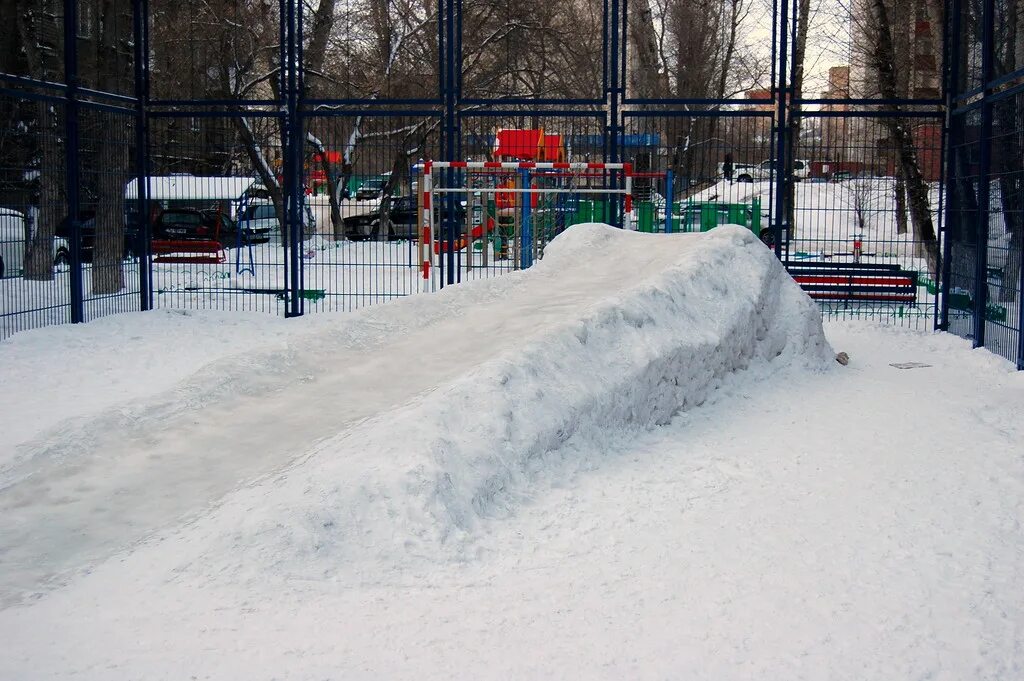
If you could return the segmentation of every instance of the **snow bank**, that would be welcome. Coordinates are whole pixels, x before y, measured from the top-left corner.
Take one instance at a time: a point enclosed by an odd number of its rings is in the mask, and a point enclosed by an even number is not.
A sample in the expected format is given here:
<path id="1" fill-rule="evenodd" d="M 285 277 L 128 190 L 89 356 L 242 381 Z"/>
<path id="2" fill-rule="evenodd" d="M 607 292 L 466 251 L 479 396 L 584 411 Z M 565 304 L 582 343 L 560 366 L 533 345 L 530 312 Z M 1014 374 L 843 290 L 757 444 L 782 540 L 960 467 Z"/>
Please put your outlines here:
<path id="1" fill-rule="evenodd" d="M 429 554 L 439 549 L 459 551 L 484 519 L 510 514 L 538 479 L 574 449 L 564 445 L 582 436 L 592 443 L 667 422 L 676 412 L 701 405 L 726 374 L 764 362 L 825 368 L 833 355 L 825 339 L 817 307 L 794 284 L 770 252 L 748 230 L 724 226 L 704 235 L 644 235 L 594 224 L 572 228 L 553 242 L 542 260 L 533 270 L 398 303 L 393 314 L 407 314 L 412 305 L 436 324 L 456 320 L 465 347 L 494 347 L 492 356 L 465 364 L 453 378 L 320 444 L 306 459 L 261 484 L 242 490 L 205 523 L 233 564 L 271 567 L 285 574 L 329 572 L 360 557 Z M 501 317 L 527 324 L 502 333 Z M 465 356 L 453 351 L 446 361 L 459 365 Z M 388 314 L 379 306 L 372 316 Z"/>

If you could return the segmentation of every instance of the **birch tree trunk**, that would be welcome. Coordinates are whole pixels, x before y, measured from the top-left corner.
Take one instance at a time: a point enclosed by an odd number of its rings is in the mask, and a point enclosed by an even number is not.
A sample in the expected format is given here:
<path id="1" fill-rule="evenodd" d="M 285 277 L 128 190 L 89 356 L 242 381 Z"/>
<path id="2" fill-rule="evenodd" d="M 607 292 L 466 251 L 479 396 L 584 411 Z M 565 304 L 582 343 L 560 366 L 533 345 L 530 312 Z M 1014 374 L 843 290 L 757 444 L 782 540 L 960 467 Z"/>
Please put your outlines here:
<path id="1" fill-rule="evenodd" d="M 929 272 L 933 279 L 937 276 L 939 261 L 938 243 L 932 218 L 928 185 L 923 176 L 917 157 L 917 153 L 908 119 L 902 115 L 881 119 L 896 147 L 897 160 L 906 182 L 908 202 L 916 239 L 919 243 L 919 255 L 925 259 Z M 888 8 L 885 0 L 870 0 L 870 8 L 876 36 L 871 49 L 870 59 L 878 77 L 881 96 L 886 99 L 897 99 L 899 93 L 896 69 L 896 56 Z"/>

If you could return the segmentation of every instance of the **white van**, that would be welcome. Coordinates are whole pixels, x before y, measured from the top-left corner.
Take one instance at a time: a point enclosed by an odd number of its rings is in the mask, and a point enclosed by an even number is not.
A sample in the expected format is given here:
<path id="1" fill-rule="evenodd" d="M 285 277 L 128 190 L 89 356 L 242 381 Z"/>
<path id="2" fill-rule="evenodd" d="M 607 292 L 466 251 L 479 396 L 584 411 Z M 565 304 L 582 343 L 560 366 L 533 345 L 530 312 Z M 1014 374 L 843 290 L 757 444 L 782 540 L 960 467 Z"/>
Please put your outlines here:
<path id="1" fill-rule="evenodd" d="M 29 235 L 28 225 L 25 215 L 18 211 L 7 208 L 0 208 L 0 278 L 14 277 L 21 276 L 24 272 L 24 261 Z M 53 239 L 53 266 L 66 266 L 69 261 L 69 246 L 66 240 L 58 237 Z"/>

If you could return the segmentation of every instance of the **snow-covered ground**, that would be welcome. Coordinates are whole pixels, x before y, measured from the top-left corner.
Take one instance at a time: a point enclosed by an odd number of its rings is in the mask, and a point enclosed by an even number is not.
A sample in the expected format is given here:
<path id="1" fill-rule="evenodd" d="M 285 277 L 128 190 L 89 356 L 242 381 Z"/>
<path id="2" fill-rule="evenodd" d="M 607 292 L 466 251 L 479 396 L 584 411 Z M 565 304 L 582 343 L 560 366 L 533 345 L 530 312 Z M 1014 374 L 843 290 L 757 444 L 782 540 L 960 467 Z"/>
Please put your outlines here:
<path id="1" fill-rule="evenodd" d="M 1020 523 L 1024 498 L 1024 377 L 1006 363 L 951 336 L 845 323 L 826 328 L 832 347 L 850 353 L 850 366 L 835 365 L 816 309 L 747 230 L 726 227 L 706 235 L 647 236 L 593 226 L 570 230 L 533 270 L 351 313 L 284 322 L 265 315 L 157 312 L 22 334 L 0 344 L 0 364 L 22 368 L 5 379 L 0 424 L 20 442 L 0 457 L 0 640 L 0 679 L 598 678 L 1011 679 L 1024 674 L 1024 543 Z"/>
<path id="2" fill-rule="evenodd" d="M 837 182 L 802 181 L 794 184 L 794 218 L 796 222 L 791 244 L 792 254 L 801 253 L 809 257 L 850 258 L 852 254 L 854 237 L 860 235 L 867 261 L 894 261 L 915 269 L 924 270 L 917 247 L 915 235 L 909 225 L 907 232 L 900 234 L 896 218 L 895 181 L 891 176 L 853 179 Z M 714 201 L 730 203 L 750 203 L 758 197 L 765 215 L 764 226 L 769 226 L 767 215 L 774 201 L 775 185 L 767 181 L 749 182 L 734 182 L 720 181 L 692 196 L 692 201 Z M 938 224 L 940 203 L 939 184 L 931 185 L 933 220 Z"/>

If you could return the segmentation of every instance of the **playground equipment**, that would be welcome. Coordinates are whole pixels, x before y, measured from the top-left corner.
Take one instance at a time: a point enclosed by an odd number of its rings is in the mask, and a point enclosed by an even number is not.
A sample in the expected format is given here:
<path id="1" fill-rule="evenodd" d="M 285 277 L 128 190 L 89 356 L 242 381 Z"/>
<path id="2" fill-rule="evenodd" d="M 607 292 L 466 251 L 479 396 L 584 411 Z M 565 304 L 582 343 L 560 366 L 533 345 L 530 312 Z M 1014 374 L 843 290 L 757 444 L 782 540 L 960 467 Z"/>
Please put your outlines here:
<path id="1" fill-rule="evenodd" d="M 760 238 L 770 237 L 766 228 L 762 228 L 761 198 L 755 195 L 749 203 L 732 203 L 716 201 L 695 201 L 691 198 L 677 203 L 673 198 L 673 172 L 669 170 L 662 172 L 634 172 L 632 176 L 639 183 L 640 179 L 659 180 L 664 182 L 665 196 L 654 193 L 648 185 L 643 197 L 639 189 L 634 195 L 637 231 L 655 233 L 705 232 L 723 224 L 735 224 L 747 227 Z"/>
<path id="2" fill-rule="evenodd" d="M 528 268 L 541 255 L 547 242 L 568 225 L 593 221 L 616 222 L 621 208 L 621 223 L 625 229 L 634 229 L 631 164 L 515 161 L 459 162 L 427 162 L 416 165 L 415 172 L 423 174 L 418 196 L 420 223 L 418 252 L 424 290 L 434 290 L 435 256 L 452 251 L 468 251 L 458 266 L 468 269 L 478 266 L 473 255 L 480 254 L 480 266 L 489 266 L 489 259 L 508 261 L 512 268 Z M 457 234 L 441 235 L 436 227 L 442 223 L 450 230 L 454 219 L 463 223 Z M 537 134 L 537 143 L 549 136 Z M 446 176 L 450 186 L 441 186 Z M 444 171 L 435 179 L 435 171 Z"/>

